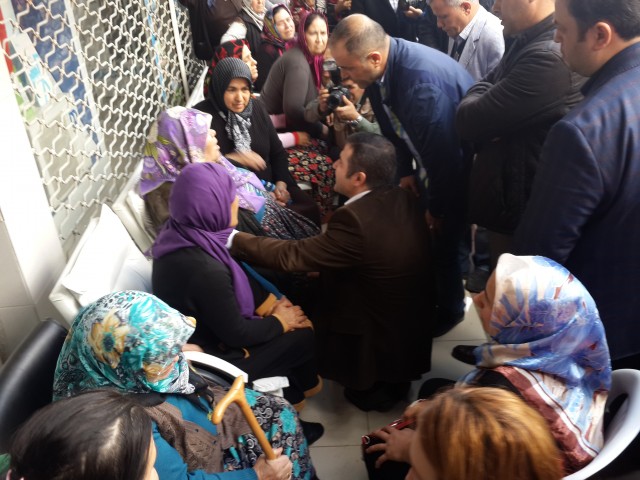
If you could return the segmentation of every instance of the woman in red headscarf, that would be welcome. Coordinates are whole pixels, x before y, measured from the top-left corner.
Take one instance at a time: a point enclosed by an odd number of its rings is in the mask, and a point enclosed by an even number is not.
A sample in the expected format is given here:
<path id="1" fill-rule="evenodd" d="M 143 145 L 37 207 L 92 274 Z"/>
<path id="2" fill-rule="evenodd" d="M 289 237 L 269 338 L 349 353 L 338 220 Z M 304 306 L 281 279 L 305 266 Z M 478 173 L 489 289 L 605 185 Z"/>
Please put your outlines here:
<path id="1" fill-rule="evenodd" d="M 326 148 L 317 141 L 327 139 L 328 127 L 320 122 L 307 122 L 304 117 L 305 106 L 317 98 L 319 89 L 322 88 L 322 66 L 328 39 L 328 29 L 326 17 L 322 13 L 301 11 L 297 40 L 293 47 L 286 51 L 273 65 L 262 89 L 260 98 L 269 113 L 273 115 L 284 114 L 287 129 L 306 131 L 314 140 L 310 146 L 288 150 L 290 169 L 295 179 L 311 183 L 314 196 L 323 213 L 328 213 L 333 202 L 333 170 L 331 166 L 331 159 L 326 156 Z"/>

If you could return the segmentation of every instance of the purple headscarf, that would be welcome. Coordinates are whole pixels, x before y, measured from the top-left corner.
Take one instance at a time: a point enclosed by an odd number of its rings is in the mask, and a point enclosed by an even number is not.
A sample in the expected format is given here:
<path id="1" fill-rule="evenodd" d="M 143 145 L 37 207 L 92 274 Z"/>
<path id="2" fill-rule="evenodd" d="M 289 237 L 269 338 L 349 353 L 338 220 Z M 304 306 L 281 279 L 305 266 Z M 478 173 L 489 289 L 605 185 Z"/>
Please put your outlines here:
<path id="1" fill-rule="evenodd" d="M 162 112 L 152 126 L 148 135 L 143 158 L 144 163 L 139 186 L 139 194 L 143 196 L 159 187 L 162 183 L 175 181 L 183 167 L 188 164 L 201 162 L 205 161 L 204 154 L 207 137 L 211 122 L 211 116 L 201 111 L 180 106 L 176 106 Z"/>
<path id="2" fill-rule="evenodd" d="M 229 225 L 231 220 L 231 205 L 236 196 L 236 188 L 232 179 L 221 165 L 210 163 L 197 163 L 184 168 L 174 184 L 169 202 L 170 217 L 152 247 L 153 258 L 158 258 L 183 248 L 198 247 L 226 266 L 231 273 L 237 302 L 243 316 L 249 318 L 254 317 L 255 306 L 252 293 L 246 274 L 228 252 L 226 244 L 232 229 Z"/>

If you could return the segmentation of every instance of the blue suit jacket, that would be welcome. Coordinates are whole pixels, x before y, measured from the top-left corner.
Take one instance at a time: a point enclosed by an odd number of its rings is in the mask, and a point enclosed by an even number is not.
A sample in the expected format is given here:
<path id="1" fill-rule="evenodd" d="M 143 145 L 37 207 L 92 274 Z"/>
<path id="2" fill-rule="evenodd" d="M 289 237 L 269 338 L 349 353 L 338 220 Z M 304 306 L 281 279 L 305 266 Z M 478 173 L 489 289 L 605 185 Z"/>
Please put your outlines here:
<path id="1" fill-rule="evenodd" d="M 378 82 L 371 85 L 366 90 L 383 134 L 395 144 L 398 156 L 400 177 L 412 174 L 411 160 L 413 156 L 405 142 L 397 134 L 384 108 L 384 102 L 396 115 L 420 157 L 419 162 L 428 174 L 428 187 L 424 205 L 436 216 L 444 216 L 450 213 L 459 213 L 464 207 L 468 161 L 455 128 L 455 113 L 459 102 L 473 82 L 472 77 L 455 61 L 447 55 L 430 47 L 396 38 L 390 38 L 390 49 L 384 77 L 387 96 L 383 99 Z"/>
<path id="2" fill-rule="evenodd" d="M 553 127 L 544 145 L 541 162 L 535 179 L 531 196 L 515 238 L 516 253 L 544 255 L 564 264 L 586 287 L 595 299 L 604 324 L 612 357 L 616 359 L 640 353 L 640 341 L 636 330 L 640 301 L 637 289 L 640 284 L 640 44 L 635 44 L 616 55 L 595 74 L 583 88 L 585 99 Z"/>

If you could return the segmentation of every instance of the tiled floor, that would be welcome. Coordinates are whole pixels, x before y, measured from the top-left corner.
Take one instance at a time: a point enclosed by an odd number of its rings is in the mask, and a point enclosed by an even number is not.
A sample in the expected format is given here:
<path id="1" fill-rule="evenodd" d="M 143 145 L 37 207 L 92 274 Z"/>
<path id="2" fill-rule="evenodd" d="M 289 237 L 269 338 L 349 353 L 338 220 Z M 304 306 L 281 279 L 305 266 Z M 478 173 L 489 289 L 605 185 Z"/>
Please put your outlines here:
<path id="1" fill-rule="evenodd" d="M 342 386 L 332 381 L 325 381 L 324 388 L 320 394 L 308 400 L 307 405 L 301 416 L 304 420 L 320 422 L 325 426 L 325 434 L 311 448 L 311 455 L 321 480 L 366 480 L 367 476 L 360 450 L 361 436 L 390 422 L 400 416 L 407 404 L 416 398 L 418 389 L 424 379 L 438 377 L 456 379 L 472 368 L 450 357 L 452 347 L 459 344 L 479 344 L 486 340 L 474 308 L 470 303 L 464 321 L 444 336 L 434 339 L 431 371 L 413 384 L 406 401 L 399 404 L 390 412 L 384 413 L 374 412 L 364 413 L 344 399 Z"/>

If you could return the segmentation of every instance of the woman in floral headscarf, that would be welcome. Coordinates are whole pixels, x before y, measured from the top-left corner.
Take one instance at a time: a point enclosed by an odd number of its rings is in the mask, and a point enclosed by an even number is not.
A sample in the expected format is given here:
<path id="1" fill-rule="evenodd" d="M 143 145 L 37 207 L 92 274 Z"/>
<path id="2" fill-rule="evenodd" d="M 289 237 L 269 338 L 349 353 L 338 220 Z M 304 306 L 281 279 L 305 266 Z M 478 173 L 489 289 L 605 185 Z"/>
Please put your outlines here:
<path id="1" fill-rule="evenodd" d="M 111 293 L 83 309 L 75 319 L 59 357 L 54 380 L 54 397 L 58 399 L 101 388 L 111 388 L 124 393 L 138 394 L 130 397 L 145 406 L 153 421 L 153 438 L 157 449 L 156 470 L 161 478 L 190 478 L 195 475 L 202 479 L 256 479 L 270 474 L 279 479 L 293 478 L 310 479 L 315 476 L 304 437 L 295 412 L 283 398 L 261 395 L 246 389 L 247 399 L 273 447 L 278 449 L 285 446 L 288 459 L 283 454 L 274 464 L 266 462 L 256 439 L 237 409 L 227 411 L 220 430 L 210 421 L 213 406 L 226 392 L 219 387 L 212 387 L 190 370 L 181 349 L 194 331 L 195 320 L 180 313 L 150 294 L 132 291 Z"/>
<path id="2" fill-rule="evenodd" d="M 603 446 L 603 416 L 611 380 L 610 358 L 604 330 L 594 300 L 582 284 L 566 269 L 552 260 L 540 256 L 524 257 L 503 254 L 487 283 L 486 290 L 476 295 L 474 301 L 484 329 L 492 340 L 474 349 L 477 368 L 457 382 L 462 385 L 501 387 L 516 393 L 541 414 L 548 424 L 562 454 L 566 475 L 585 467 L 598 453 Z M 397 454 L 411 437 L 405 431 L 403 439 L 394 431 L 383 431 L 382 438 L 395 437 L 388 443 L 397 445 L 387 452 L 385 443 L 369 448 L 368 454 L 383 452 L 384 460 L 409 461 Z M 415 418 L 421 409 L 418 403 L 405 411 L 405 417 Z M 420 391 L 423 396 L 429 384 L 443 385 L 442 379 L 427 380 Z M 401 476 L 384 478 L 405 478 Z"/>
<path id="3" fill-rule="evenodd" d="M 266 189 L 261 181 L 250 171 L 236 167 L 219 154 L 216 138 L 209 129 L 211 119 L 209 115 L 198 110 L 181 107 L 173 107 L 160 114 L 152 129 L 145 149 L 144 164 L 138 191 L 145 200 L 146 211 L 151 224 L 150 229 L 157 233 L 169 217 L 168 200 L 172 186 L 182 169 L 188 164 L 208 161 L 222 164 L 233 179 L 238 190 L 241 212 L 239 230 L 251 233 L 285 239 L 299 239 L 319 234 L 318 227 L 303 216 L 278 203 Z"/>
<path id="4" fill-rule="evenodd" d="M 276 5 L 265 15 L 262 36 L 262 42 L 256 54 L 259 74 L 258 81 L 254 80 L 254 85 L 256 90 L 260 91 L 266 80 L 273 64 L 278 58 L 282 56 L 287 49 L 291 47 L 295 38 L 296 30 L 291 13 L 286 4 L 281 3 Z"/>

